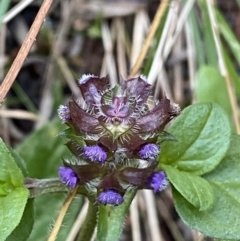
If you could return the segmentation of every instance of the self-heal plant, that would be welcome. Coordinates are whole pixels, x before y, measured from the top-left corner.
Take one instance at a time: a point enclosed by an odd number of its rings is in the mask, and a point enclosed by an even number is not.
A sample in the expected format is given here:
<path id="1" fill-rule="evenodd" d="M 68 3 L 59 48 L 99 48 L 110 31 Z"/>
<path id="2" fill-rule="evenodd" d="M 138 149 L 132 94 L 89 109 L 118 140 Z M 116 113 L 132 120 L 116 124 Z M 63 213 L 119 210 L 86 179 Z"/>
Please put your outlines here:
<path id="1" fill-rule="evenodd" d="M 143 76 L 132 78 L 127 80 L 121 79 L 120 84 L 113 87 L 110 87 L 107 77 L 102 78 L 92 75 L 85 75 L 80 79 L 78 84 L 84 98 L 85 103 L 81 105 L 74 99 L 70 100 L 69 104 L 65 106 L 61 105 L 58 110 L 59 117 L 63 123 L 67 124 L 69 128 L 65 133 L 66 137 L 70 137 L 69 132 L 76 138 L 69 138 L 67 145 L 75 157 L 74 160 L 64 160 L 65 167 L 61 167 L 59 172 L 61 180 L 71 188 L 78 184 L 87 188 L 92 198 L 94 193 L 97 195 L 97 200 L 100 204 L 117 206 L 124 202 L 124 196 L 125 192 L 131 189 L 152 189 L 156 192 L 163 190 L 167 185 L 167 178 L 164 171 L 155 172 L 155 169 L 158 165 L 157 157 L 160 152 L 160 143 L 159 136 L 163 131 L 166 124 L 172 119 L 180 113 L 180 109 L 177 105 L 173 104 L 165 97 L 159 102 L 154 100 L 150 106 L 147 102 L 152 90 L 152 87 Z"/>

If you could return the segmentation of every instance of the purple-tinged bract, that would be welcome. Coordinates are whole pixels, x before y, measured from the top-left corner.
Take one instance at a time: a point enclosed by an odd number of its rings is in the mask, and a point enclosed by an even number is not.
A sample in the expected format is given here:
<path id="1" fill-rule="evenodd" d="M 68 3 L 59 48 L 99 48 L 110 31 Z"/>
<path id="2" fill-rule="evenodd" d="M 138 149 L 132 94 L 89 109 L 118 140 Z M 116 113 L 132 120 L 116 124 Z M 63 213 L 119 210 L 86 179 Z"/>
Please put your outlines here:
<path id="1" fill-rule="evenodd" d="M 107 153 L 98 145 L 94 145 L 96 146 L 87 146 L 83 148 L 83 152 L 85 157 L 88 159 L 89 159 L 94 162 L 100 163 L 104 163 L 105 162 L 107 158 Z"/>
<path id="2" fill-rule="evenodd" d="M 108 189 L 110 190 L 106 190 L 100 193 L 98 197 L 98 202 L 104 205 L 112 205 L 117 206 L 121 204 L 124 200 L 121 194 L 116 191 L 112 189 Z"/>
<path id="3" fill-rule="evenodd" d="M 58 173 L 61 181 L 71 188 L 73 189 L 77 184 L 78 180 L 77 174 L 69 167 L 60 166 L 58 170 Z"/>
<path id="4" fill-rule="evenodd" d="M 158 145 L 152 143 L 148 143 L 148 144 L 143 145 L 138 153 L 139 157 L 141 157 L 143 159 L 152 159 L 156 158 L 156 157 L 160 152 L 160 150 Z"/>
<path id="5" fill-rule="evenodd" d="M 168 181 L 166 175 L 164 171 L 158 171 L 160 172 L 156 172 L 151 175 L 148 179 L 148 183 L 147 183 L 149 187 L 149 188 L 154 189 L 152 190 L 156 193 L 161 191 L 167 187 L 168 183 Z"/>

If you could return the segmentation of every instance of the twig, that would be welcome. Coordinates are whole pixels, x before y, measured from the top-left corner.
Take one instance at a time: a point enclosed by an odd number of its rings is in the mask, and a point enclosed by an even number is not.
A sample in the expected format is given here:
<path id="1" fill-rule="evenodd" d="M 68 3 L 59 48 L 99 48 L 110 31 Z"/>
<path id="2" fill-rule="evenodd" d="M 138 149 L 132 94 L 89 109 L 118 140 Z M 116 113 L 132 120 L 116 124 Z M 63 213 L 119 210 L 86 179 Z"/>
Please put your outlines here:
<path id="1" fill-rule="evenodd" d="M 54 0 L 44 0 L 40 9 L 22 45 L 14 61 L 5 78 L 1 86 L 0 87 L 0 104 L 3 102 L 5 97 L 12 85 L 22 66 L 34 42 L 43 22 L 51 5 L 53 1 Z"/>
<path id="2" fill-rule="evenodd" d="M 240 134 L 240 126 L 238 116 L 238 108 L 237 103 L 232 84 L 226 65 L 223 54 L 222 49 L 221 42 L 218 31 L 218 25 L 215 16 L 214 11 L 214 7 L 212 1 L 208 0 L 206 0 L 207 5 L 211 22 L 211 26 L 213 33 L 215 43 L 219 61 L 219 68 L 223 77 L 225 78 L 225 80 L 227 87 L 229 97 L 233 114 L 234 121 L 236 128 L 238 134 Z"/>
<path id="3" fill-rule="evenodd" d="M 48 239 L 48 241 L 54 241 L 56 238 L 60 228 L 63 220 L 68 209 L 71 203 L 77 192 L 78 186 L 76 186 L 68 195 L 62 207 L 55 223 L 52 231 Z"/>
<path id="4" fill-rule="evenodd" d="M 153 21 L 149 32 L 145 41 L 141 52 L 136 62 L 131 71 L 130 76 L 135 76 L 138 72 L 140 68 L 147 53 L 153 38 L 159 25 L 161 19 L 167 7 L 169 0 L 162 0 L 157 11 Z"/>

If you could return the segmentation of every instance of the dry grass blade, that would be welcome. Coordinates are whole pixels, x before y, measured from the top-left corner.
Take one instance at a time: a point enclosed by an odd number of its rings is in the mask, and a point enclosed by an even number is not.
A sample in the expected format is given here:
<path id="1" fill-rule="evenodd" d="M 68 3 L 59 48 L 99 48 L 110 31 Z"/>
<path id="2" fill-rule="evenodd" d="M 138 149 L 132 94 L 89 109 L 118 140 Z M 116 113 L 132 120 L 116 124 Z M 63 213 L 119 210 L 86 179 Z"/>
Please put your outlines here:
<path id="1" fill-rule="evenodd" d="M 46 16 L 51 5 L 53 0 L 44 0 L 38 13 L 22 45 L 13 63 L 0 87 L 0 104 L 3 102 L 5 97 L 12 85 L 22 66 L 34 42 L 39 31 Z"/>
<path id="2" fill-rule="evenodd" d="M 19 110 L 14 109 L 16 110 L 14 110 L 0 109 L 0 116 L 6 118 L 24 119 L 29 120 L 36 121 L 40 118 L 35 114 L 27 111 Z"/>
<path id="3" fill-rule="evenodd" d="M 70 191 L 60 211 L 53 228 L 50 235 L 48 239 L 48 241 L 54 241 L 56 238 L 61 226 L 63 220 L 70 205 L 77 192 L 78 186 L 77 186 L 71 191 Z"/>
<path id="4" fill-rule="evenodd" d="M 34 1 L 36 0 L 22 0 L 22 1 L 15 5 L 11 10 L 7 12 L 3 18 L 3 23 L 7 23 L 8 22 L 12 19 L 24 9 L 28 6 Z"/>
<path id="5" fill-rule="evenodd" d="M 232 109 L 234 121 L 237 131 L 238 134 L 240 134 L 240 125 L 238 117 L 238 110 L 237 103 L 232 84 L 229 74 L 227 69 L 222 51 L 221 42 L 218 31 L 218 25 L 214 12 L 214 6 L 211 0 L 206 0 L 207 5 L 210 18 L 211 26 L 213 33 L 215 44 L 217 51 L 219 63 L 219 68 L 223 77 L 225 78 L 226 83 L 230 101 Z"/>
<path id="6" fill-rule="evenodd" d="M 66 241 L 74 241 L 77 236 L 81 226 L 82 226 L 82 225 L 87 214 L 88 207 L 88 203 L 87 199 L 86 199 L 84 204 L 80 211 L 78 216 L 73 225 L 66 239 Z"/>
<path id="7" fill-rule="evenodd" d="M 158 216 L 157 217 L 156 205 L 153 193 L 151 190 L 142 190 L 142 191 L 145 201 L 147 208 L 146 207 L 148 221 L 149 225 L 149 231 L 151 236 L 151 240 L 154 241 L 162 241 L 163 239 L 161 234 Z"/>
<path id="8" fill-rule="evenodd" d="M 130 215 L 132 230 L 132 241 L 141 241 L 141 233 L 139 219 L 139 213 L 137 200 L 138 198 L 138 194 L 137 194 L 131 204 L 130 209 Z"/>

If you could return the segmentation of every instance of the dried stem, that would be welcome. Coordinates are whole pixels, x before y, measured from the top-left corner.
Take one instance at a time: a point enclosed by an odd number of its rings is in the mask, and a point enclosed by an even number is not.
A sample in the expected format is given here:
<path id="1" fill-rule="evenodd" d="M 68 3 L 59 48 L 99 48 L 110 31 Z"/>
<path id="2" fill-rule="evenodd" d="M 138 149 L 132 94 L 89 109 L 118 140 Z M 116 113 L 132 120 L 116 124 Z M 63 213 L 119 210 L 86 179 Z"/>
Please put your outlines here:
<path id="1" fill-rule="evenodd" d="M 54 0 L 44 0 L 40 9 L 22 45 L 16 57 L 3 82 L 0 87 L 0 104 L 3 102 L 6 95 L 11 87 L 21 68 L 33 44 L 39 31 L 44 20 L 51 5 L 53 1 Z"/>
<path id="2" fill-rule="evenodd" d="M 226 65 L 223 54 L 221 42 L 218 31 L 218 26 L 214 12 L 214 8 L 213 4 L 211 0 L 206 0 L 207 5 L 212 29 L 217 52 L 219 61 L 219 68 L 223 77 L 225 78 L 225 80 L 227 87 L 229 97 L 233 114 L 234 121 L 236 128 L 238 134 L 240 134 L 240 126 L 238 116 L 238 108 L 237 103 L 232 84 Z"/>
<path id="3" fill-rule="evenodd" d="M 68 195 L 62 207 L 55 223 L 52 231 L 48 239 L 48 241 L 54 241 L 56 238 L 61 226 L 62 222 L 69 207 L 71 203 L 77 192 L 78 188 L 78 186 L 76 186 Z"/>
<path id="4" fill-rule="evenodd" d="M 156 32 L 159 25 L 161 19 L 167 7 L 169 0 L 162 0 L 160 5 L 159 6 L 153 21 L 149 32 L 145 41 L 142 49 L 137 61 L 133 67 L 131 71 L 130 76 L 135 76 L 138 72 L 140 68 L 147 53 L 153 38 Z"/>

